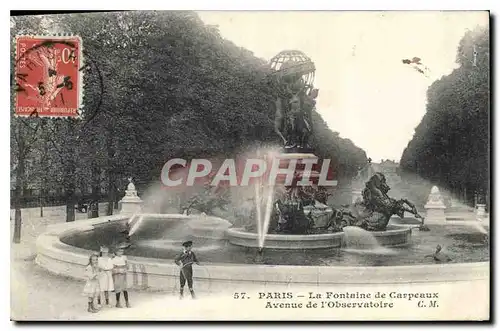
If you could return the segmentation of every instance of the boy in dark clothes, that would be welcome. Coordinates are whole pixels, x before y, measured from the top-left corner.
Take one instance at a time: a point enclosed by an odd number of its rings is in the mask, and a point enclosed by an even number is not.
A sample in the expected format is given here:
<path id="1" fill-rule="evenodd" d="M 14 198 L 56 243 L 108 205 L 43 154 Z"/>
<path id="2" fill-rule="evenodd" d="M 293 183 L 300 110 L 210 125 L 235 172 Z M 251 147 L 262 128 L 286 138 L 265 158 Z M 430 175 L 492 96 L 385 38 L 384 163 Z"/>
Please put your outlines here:
<path id="1" fill-rule="evenodd" d="M 174 261 L 177 265 L 181 267 L 180 274 L 180 297 L 182 300 L 183 296 L 184 287 L 187 281 L 190 292 L 193 299 L 195 299 L 195 294 L 193 288 L 193 273 L 192 264 L 195 263 L 199 265 L 199 263 L 195 255 L 191 250 L 192 246 L 192 241 L 187 241 L 182 244 L 183 248 L 184 246 L 183 252 L 176 257 Z"/>

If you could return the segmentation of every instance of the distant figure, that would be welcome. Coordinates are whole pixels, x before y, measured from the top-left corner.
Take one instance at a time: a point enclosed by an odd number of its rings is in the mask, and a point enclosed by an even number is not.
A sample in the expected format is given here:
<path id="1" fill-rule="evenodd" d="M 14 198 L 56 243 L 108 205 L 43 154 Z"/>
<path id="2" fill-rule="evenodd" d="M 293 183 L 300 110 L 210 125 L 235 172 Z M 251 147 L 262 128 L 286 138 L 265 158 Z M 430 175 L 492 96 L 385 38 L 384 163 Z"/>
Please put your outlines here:
<path id="1" fill-rule="evenodd" d="M 195 294 L 193 288 L 193 273 L 192 264 L 195 263 L 199 265 L 199 263 L 194 252 L 191 251 L 193 245 L 192 241 L 187 241 L 182 244 L 183 248 L 183 252 L 176 257 L 174 261 L 180 268 L 180 299 L 183 299 L 184 287 L 187 281 L 192 298 L 195 299 Z"/>
<path id="2" fill-rule="evenodd" d="M 92 254 L 89 258 L 89 262 L 85 270 L 86 282 L 83 290 L 83 294 L 88 298 L 88 312 L 95 313 L 99 311 L 94 305 L 94 301 L 96 297 L 99 297 L 100 293 L 99 281 L 98 278 L 99 274 L 98 261 L 98 254 Z"/>
<path id="3" fill-rule="evenodd" d="M 435 261 L 442 262 L 447 262 L 451 261 L 451 258 L 445 254 L 441 252 L 442 248 L 439 244 L 436 246 L 436 250 L 434 254 L 427 255 L 424 257 L 432 257 Z"/>

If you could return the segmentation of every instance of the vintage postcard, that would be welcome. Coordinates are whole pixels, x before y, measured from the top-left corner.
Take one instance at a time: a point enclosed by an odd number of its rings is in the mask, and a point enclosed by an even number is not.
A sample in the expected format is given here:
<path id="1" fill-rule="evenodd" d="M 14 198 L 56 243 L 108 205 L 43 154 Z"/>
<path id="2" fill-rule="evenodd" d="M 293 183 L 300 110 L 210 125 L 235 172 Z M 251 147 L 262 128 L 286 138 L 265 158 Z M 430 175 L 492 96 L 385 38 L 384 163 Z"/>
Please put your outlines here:
<path id="1" fill-rule="evenodd" d="M 486 11 L 132 11 L 11 16 L 11 115 L 10 120 L 11 264 L 11 319 L 17 321 L 45 320 L 136 321 L 486 321 L 490 320 L 490 14 Z"/>

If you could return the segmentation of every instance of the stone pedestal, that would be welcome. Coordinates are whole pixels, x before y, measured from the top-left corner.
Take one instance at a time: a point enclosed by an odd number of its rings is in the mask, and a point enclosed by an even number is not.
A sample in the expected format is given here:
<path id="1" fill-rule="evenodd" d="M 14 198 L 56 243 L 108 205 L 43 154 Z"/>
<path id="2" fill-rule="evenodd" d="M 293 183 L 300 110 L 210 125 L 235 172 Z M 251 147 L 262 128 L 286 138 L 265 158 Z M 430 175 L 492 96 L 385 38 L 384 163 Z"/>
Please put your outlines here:
<path id="1" fill-rule="evenodd" d="M 298 208 L 301 199 L 313 193 L 320 181 L 321 174 L 319 170 L 323 167 L 317 164 L 318 159 L 313 153 L 284 153 L 275 156 L 280 165 L 279 168 L 286 169 L 292 161 L 297 161 L 294 173 L 293 179 L 290 184 L 285 182 L 286 176 L 283 174 L 277 176 L 275 184 L 283 190 L 287 188 L 286 192 L 279 198 L 282 210 L 284 216 L 279 218 L 280 226 L 286 226 L 288 221 L 288 217 L 292 217 L 294 208 Z M 303 206 L 303 212 L 305 216 L 310 216 L 314 223 L 314 228 L 326 228 L 333 213 L 332 208 L 315 200 Z M 313 160 L 317 161 L 310 169 L 306 169 L 306 164 Z M 329 185 L 336 185 L 336 181 L 327 178 L 324 173 L 325 178 L 321 179 L 330 181 Z M 303 178 L 305 184 L 306 180 L 310 184 L 302 185 Z M 307 221 L 305 217 L 303 221 Z"/>
<path id="2" fill-rule="evenodd" d="M 446 222 L 445 211 L 446 207 L 444 203 L 442 195 L 440 193 L 438 188 L 435 185 L 432 189 L 427 202 L 424 207 L 426 210 L 426 214 L 425 223 L 427 224 L 438 223 L 442 224 Z"/>
<path id="3" fill-rule="evenodd" d="M 314 165 L 310 171 L 306 172 L 305 167 L 306 160 L 318 160 L 318 157 L 311 153 L 284 153 L 276 156 L 276 158 L 279 162 L 280 166 L 278 167 L 282 169 L 288 167 L 290 162 L 293 160 L 297 161 L 293 180 L 290 186 L 296 187 L 298 182 L 302 180 L 303 177 L 307 177 L 311 183 L 317 184 L 319 179 L 319 173 L 317 169 L 317 165 Z M 287 175 L 281 174 L 276 177 L 276 185 L 284 184 L 286 176 Z"/>
<path id="4" fill-rule="evenodd" d="M 445 211 L 444 213 L 445 208 L 440 209 L 436 208 L 428 208 L 430 209 L 426 209 L 426 213 L 425 224 L 442 224 L 446 222 Z"/>
<path id="5" fill-rule="evenodd" d="M 125 192 L 125 196 L 123 198 L 120 202 L 121 208 L 120 214 L 127 215 L 133 215 L 141 210 L 143 201 L 138 197 L 137 192 L 135 186 L 132 182 L 131 178 L 129 178 L 129 183 Z"/>
<path id="6" fill-rule="evenodd" d="M 484 204 L 477 204 L 476 216 L 477 215 L 479 217 L 485 217 L 486 215 L 486 205 Z"/>

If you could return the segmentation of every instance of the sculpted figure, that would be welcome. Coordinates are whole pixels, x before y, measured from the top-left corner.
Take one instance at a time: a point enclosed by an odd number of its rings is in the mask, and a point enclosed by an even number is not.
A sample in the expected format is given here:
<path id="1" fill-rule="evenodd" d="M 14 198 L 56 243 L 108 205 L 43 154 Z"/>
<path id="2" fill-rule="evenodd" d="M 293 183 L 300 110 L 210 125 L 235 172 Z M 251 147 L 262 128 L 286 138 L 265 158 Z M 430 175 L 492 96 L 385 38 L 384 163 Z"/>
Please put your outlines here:
<path id="1" fill-rule="evenodd" d="M 442 248 L 441 245 L 438 244 L 436 247 L 436 251 L 432 254 L 426 255 L 425 258 L 431 257 L 432 258 L 437 262 L 448 262 L 452 260 L 449 256 L 441 252 Z"/>
<path id="2" fill-rule="evenodd" d="M 318 89 L 313 89 L 308 93 L 305 92 L 310 88 L 299 78 L 295 82 L 287 83 L 275 102 L 276 109 L 274 127 L 276 132 L 283 141 L 286 148 L 309 148 L 308 140 L 312 132 L 312 118 L 311 114 L 315 104 L 315 99 L 318 93 Z"/>
<path id="3" fill-rule="evenodd" d="M 283 141 L 283 144 L 286 145 L 287 141 L 283 134 L 284 131 L 286 127 L 285 122 L 285 110 L 282 105 L 282 98 L 278 98 L 275 102 L 275 106 L 276 110 L 275 116 L 274 127 L 275 131 L 280 137 Z"/>
<path id="4" fill-rule="evenodd" d="M 276 232 L 280 233 L 297 234 L 307 234 L 311 229 L 314 221 L 304 214 L 304 199 L 299 196 L 296 189 L 288 189 L 284 196 L 278 199 L 275 204 L 275 207 L 277 222 Z"/>
<path id="5" fill-rule="evenodd" d="M 334 218 L 332 226 L 338 230 L 345 226 L 358 226 L 369 231 L 384 231 L 387 227 L 388 223 L 392 215 L 397 215 L 402 218 L 405 212 L 409 212 L 413 214 L 418 218 L 422 218 L 418 213 L 415 206 L 406 199 L 397 200 L 389 197 L 387 193 L 390 189 L 386 182 L 384 174 L 377 172 L 370 178 L 362 192 L 363 200 L 355 203 L 349 206 L 334 213 Z"/>

